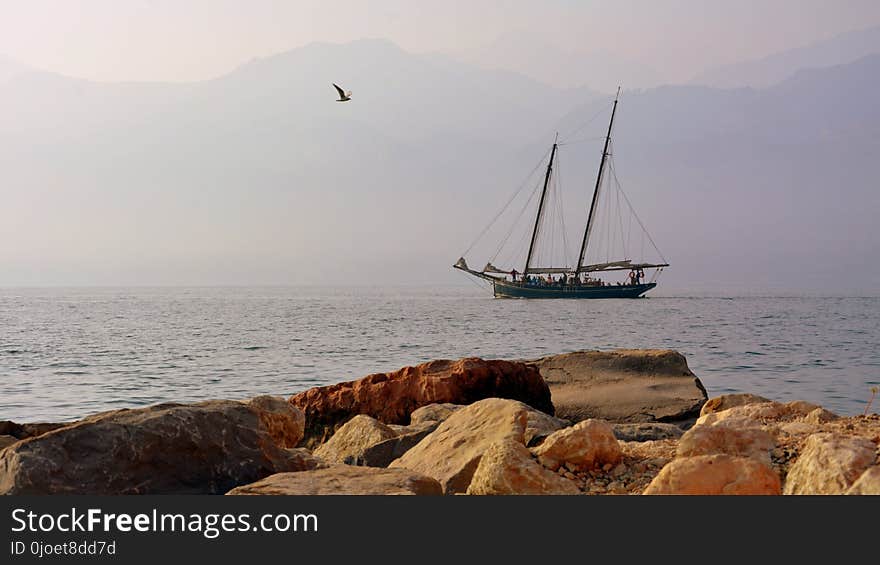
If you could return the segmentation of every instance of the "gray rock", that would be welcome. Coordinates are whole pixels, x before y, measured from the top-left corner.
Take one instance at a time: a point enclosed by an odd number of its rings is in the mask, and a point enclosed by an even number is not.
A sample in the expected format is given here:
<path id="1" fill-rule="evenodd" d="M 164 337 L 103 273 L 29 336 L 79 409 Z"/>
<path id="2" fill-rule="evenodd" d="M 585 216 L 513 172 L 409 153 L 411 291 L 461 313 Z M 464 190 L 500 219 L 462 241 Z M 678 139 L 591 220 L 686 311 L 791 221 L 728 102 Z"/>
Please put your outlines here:
<path id="1" fill-rule="evenodd" d="M 677 425 L 665 423 L 636 423 L 634 424 L 617 424 L 613 425 L 613 431 L 615 436 L 619 441 L 636 442 L 652 441 L 679 438 L 684 434 L 684 430 Z"/>
<path id="2" fill-rule="evenodd" d="M 30 423 L 24 423 L 20 424 L 12 421 L 0 421 L 0 435 L 8 435 L 16 438 L 20 440 L 44 434 L 55 429 L 69 425 L 74 422 L 64 423 L 48 423 L 44 422 Z"/>
<path id="3" fill-rule="evenodd" d="M 323 464 L 304 450 L 291 449 L 303 438 L 304 420 L 302 412 L 279 397 L 258 397 L 248 402 L 210 401 L 193 404 L 162 404 L 141 409 L 113 411 L 96 415 L 48 433 L 20 441 L 0 451 L 0 494 L 221 494 L 236 486 L 249 483 L 277 472 L 311 469 Z"/>
<path id="4" fill-rule="evenodd" d="M 612 351 L 583 351 L 546 357 L 526 362 L 536 366 L 550 389 L 556 416 L 576 422 L 592 418 L 618 423 L 661 422 L 677 422 L 696 418 L 707 399 L 706 391 L 699 379 L 691 372 L 683 355 L 672 350 L 616 350 Z"/>
<path id="5" fill-rule="evenodd" d="M 450 416 L 454 412 L 464 406 L 460 404 L 444 403 L 435 403 L 417 409 L 410 414 L 410 425 L 420 424 L 428 422 L 440 423 Z"/>
<path id="6" fill-rule="evenodd" d="M 316 448 L 313 452 L 315 456 L 331 464 L 346 463 L 350 461 L 357 461 L 363 454 L 365 450 L 376 444 L 396 437 L 398 432 L 392 429 L 387 425 L 367 415 L 357 415 L 342 426 L 336 432 L 327 442 Z"/>
<path id="7" fill-rule="evenodd" d="M 398 429 L 398 436 L 378 443 L 364 450 L 360 456 L 352 461 L 351 464 L 362 465 L 372 467 L 387 467 L 394 460 L 400 457 L 437 428 L 441 422 L 433 421 L 425 421 L 420 424 Z"/>
<path id="8" fill-rule="evenodd" d="M 570 421 L 549 415 L 529 407 L 525 432 L 525 445 L 528 447 L 533 447 L 541 444 L 546 437 L 559 430 L 568 427 L 573 424 Z"/>

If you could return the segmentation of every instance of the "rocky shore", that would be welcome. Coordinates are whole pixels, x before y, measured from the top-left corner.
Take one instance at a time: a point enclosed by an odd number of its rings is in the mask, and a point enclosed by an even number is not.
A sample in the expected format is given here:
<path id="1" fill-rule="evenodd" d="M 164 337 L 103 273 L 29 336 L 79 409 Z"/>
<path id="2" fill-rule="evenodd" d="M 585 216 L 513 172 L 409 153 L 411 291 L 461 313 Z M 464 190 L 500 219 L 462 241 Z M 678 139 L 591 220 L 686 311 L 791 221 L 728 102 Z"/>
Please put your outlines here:
<path id="1" fill-rule="evenodd" d="M 880 415 L 842 417 L 803 401 L 781 403 L 746 393 L 710 398 L 679 352 L 662 350 L 621 350 L 610 352 L 578 352 L 532 360 L 440 360 L 343 383 L 310 389 L 287 399 L 265 396 L 245 401 L 222 400 L 111 411 L 66 424 L 0 422 L 0 494 L 219 494 L 240 495 L 303 494 L 546 494 L 880 494 Z"/>

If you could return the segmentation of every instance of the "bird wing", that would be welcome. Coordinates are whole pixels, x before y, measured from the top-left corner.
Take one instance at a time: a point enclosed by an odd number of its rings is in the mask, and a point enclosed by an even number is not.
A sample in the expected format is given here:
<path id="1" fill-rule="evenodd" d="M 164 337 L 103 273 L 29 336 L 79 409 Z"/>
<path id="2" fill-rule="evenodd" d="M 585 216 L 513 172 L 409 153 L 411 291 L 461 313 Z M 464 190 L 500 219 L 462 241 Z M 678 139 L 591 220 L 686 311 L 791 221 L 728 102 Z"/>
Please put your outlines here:
<path id="1" fill-rule="evenodd" d="M 344 91 L 337 85 L 334 83 L 332 83 L 335 88 L 339 94 L 339 97 L 342 98 L 346 97 L 346 95 Z"/>

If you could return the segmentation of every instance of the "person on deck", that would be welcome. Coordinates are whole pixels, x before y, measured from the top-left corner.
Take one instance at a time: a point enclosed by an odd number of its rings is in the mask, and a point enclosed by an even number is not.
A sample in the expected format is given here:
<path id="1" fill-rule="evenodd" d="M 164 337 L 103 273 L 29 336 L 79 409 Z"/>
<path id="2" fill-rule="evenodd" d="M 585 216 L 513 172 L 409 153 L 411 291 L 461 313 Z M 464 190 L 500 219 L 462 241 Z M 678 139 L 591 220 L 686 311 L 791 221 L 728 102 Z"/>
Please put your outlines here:
<path id="1" fill-rule="evenodd" d="M 517 275 L 518 273 L 515 268 L 511 271 L 512 281 L 515 282 L 517 281 Z"/>

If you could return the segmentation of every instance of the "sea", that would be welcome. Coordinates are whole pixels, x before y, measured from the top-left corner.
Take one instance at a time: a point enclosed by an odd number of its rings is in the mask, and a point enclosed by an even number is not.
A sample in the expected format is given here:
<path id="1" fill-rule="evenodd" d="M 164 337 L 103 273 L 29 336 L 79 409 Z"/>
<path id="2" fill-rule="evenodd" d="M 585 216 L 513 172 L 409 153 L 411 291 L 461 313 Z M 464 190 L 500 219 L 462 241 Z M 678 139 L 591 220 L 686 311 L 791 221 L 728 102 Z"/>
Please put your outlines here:
<path id="1" fill-rule="evenodd" d="M 649 297 L 636 300 L 495 300 L 486 289 L 473 286 L 402 287 L 0 288 L 0 419 L 22 422 L 74 420 L 101 411 L 167 402 L 186 402 L 210 399 L 242 399 L 265 394 L 287 396 L 312 387 L 350 380 L 431 360 L 477 356 L 485 358 L 522 359 L 586 349 L 669 348 L 682 353 L 711 396 L 745 391 L 781 401 L 808 400 L 845 416 L 864 413 L 874 386 L 880 384 L 880 297 L 713 294 L 654 290 Z M 880 398 L 869 409 L 880 410 Z"/>

